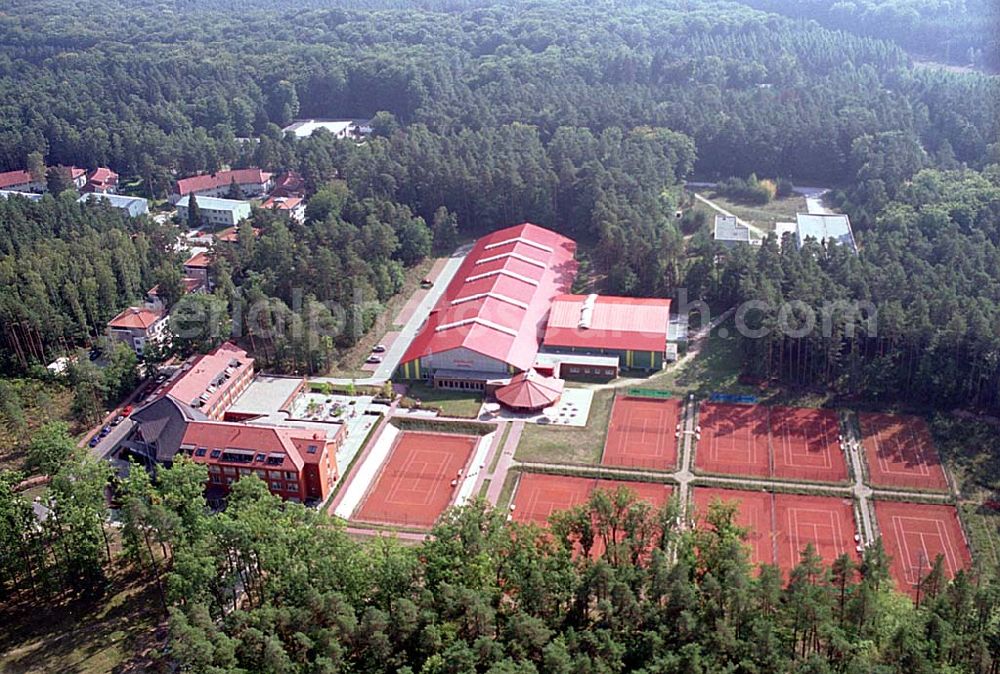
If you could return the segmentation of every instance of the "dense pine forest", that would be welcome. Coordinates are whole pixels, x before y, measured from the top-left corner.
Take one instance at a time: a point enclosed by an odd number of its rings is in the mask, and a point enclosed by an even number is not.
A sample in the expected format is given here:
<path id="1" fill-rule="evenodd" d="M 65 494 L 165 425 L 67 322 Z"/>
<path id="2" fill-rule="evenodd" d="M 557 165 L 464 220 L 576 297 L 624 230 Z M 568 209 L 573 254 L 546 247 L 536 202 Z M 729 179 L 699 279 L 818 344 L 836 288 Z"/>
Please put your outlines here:
<path id="1" fill-rule="evenodd" d="M 340 176 L 348 191 L 310 214 L 310 225 L 285 231 L 261 215 L 265 246 L 228 256 L 221 271 L 235 280 L 221 290 L 232 314 L 239 300 L 273 298 L 278 315 L 347 302 L 366 315 L 341 324 L 367 327 L 380 303 L 399 289 L 401 270 L 432 250 L 434 222 L 457 223 L 458 239 L 528 219 L 579 238 L 586 264 L 609 292 L 676 297 L 679 287 L 721 306 L 752 296 L 817 301 L 820 297 L 869 300 L 885 310 L 887 332 L 861 341 L 834 336 L 747 343 L 747 370 L 793 382 L 819 381 L 847 394 L 863 390 L 920 400 L 943 394 L 949 402 L 994 406 L 1000 393 L 996 335 L 995 230 L 1000 97 L 996 78 L 912 69 L 898 46 L 725 3 L 634 3 L 608 8 L 577 3 L 444 3 L 404 9 L 378 3 L 330 8 L 313 2 L 291 13 L 275 3 L 241 3 L 242 12 L 222 3 L 118 3 L 108 0 L 77 7 L 31 4 L 1 17 L 0 80 L 0 168 L 22 168 L 34 152 L 51 164 L 108 165 L 135 179 L 138 193 L 162 198 L 176 176 L 229 165 L 301 170 L 313 191 Z M 716 260 L 707 249 L 685 244 L 673 213 L 685 200 L 677 185 L 685 179 L 750 175 L 838 186 L 837 204 L 851 215 L 863 247 L 859 260 L 841 260 L 836 252 L 788 263 L 823 267 L 823 274 L 782 276 L 770 261 L 775 248 L 766 246 L 757 260 Z M 26 327 L 45 355 L 84 341 L 128 299 L 135 300 L 168 252 L 155 243 L 114 280 L 67 286 L 65 275 L 40 274 L 34 301 L 24 302 L 26 289 L 8 283 L 1 292 L 4 323 Z M 279 127 L 302 117 L 374 117 L 375 137 L 361 145 L 318 135 L 300 143 L 282 138 Z M 269 360 L 288 368 L 321 371 L 357 338 L 357 328 L 310 347 L 279 339 Z M 7 369 L 24 367 L 25 358 L 7 334 L 3 354 Z M 885 283 L 885 270 L 905 268 L 909 283 Z M 294 287 L 309 288 L 315 303 L 291 301 Z M 947 188 L 963 185 L 960 199 Z"/>
<path id="2" fill-rule="evenodd" d="M 705 300 L 716 313 L 755 300 L 766 305 L 740 317 L 764 336 L 738 336 L 741 375 L 778 387 L 813 390 L 856 404 L 1000 410 L 1000 79 L 914 66 L 911 54 L 996 67 L 996 29 L 987 3 L 666 0 L 659 2 L 404 0 L 92 0 L 10 0 L 0 12 L 0 171 L 38 164 L 114 168 L 131 194 L 147 197 L 161 213 L 176 178 L 230 166 L 302 173 L 310 201 L 302 224 L 256 209 L 233 243 L 214 245 L 215 293 L 181 298 L 177 224 L 152 217 L 128 219 L 104 205 L 80 205 L 70 193 L 0 200 L 0 425 L 34 472 L 48 473 L 50 516 L 40 522 L 17 489 L 23 474 L 0 469 L 0 599 L 59 608 L 98 600 L 123 561 L 154 593 L 171 649 L 152 660 L 196 672 L 766 673 L 1000 673 L 1000 594 L 991 579 L 969 572 L 947 582 L 938 563 L 921 584 L 919 606 L 894 590 L 880 544 L 826 567 L 809 548 L 792 574 L 752 566 L 732 507 L 719 503 L 697 530 L 677 503 L 656 511 L 625 493 L 597 493 L 586 505 L 555 517 L 549 533 L 514 524 L 481 502 L 449 513 L 425 542 L 356 541 L 328 516 L 274 498 L 255 477 L 238 481 L 224 513 L 206 512 L 204 468 L 182 460 L 155 477 L 133 470 L 115 498 L 120 526 L 107 523 L 109 467 L 80 454 L 69 426 L 26 418 L 25 409 L 52 409 L 61 390 L 42 366 L 95 342 L 109 319 L 158 284 L 184 309 L 209 311 L 215 322 L 175 342 L 177 356 L 212 347 L 233 327 L 269 372 L 325 373 L 352 347 L 422 261 L 499 227 L 529 220 L 578 239 L 582 279 L 598 292 Z M 860 252 L 810 243 L 800 250 L 768 236 L 760 247 L 722 250 L 694 214 L 686 180 L 758 185 L 757 176 L 779 185 L 828 185 L 830 206 L 851 216 Z M 122 348 L 101 372 L 85 356 L 67 372 L 74 418 L 89 424 L 136 385 L 136 358 Z M 373 134 L 360 143 L 323 133 L 299 140 L 280 131 L 295 118 L 370 118 Z M 978 426 L 967 437 L 969 485 L 995 489 L 994 427 Z M 833 303 L 828 330 L 793 330 Z"/>

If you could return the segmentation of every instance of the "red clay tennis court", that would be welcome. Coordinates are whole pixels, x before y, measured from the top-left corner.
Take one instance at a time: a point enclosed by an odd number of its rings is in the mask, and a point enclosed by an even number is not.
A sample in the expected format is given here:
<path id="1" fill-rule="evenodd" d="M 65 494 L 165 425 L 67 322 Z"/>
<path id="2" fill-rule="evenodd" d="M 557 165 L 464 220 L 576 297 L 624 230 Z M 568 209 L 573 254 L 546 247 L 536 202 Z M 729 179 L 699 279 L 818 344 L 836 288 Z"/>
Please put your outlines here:
<path id="1" fill-rule="evenodd" d="M 751 562 L 755 564 L 776 563 L 786 575 L 799 563 L 802 550 L 811 542 L 827 566 L 840 555 L 846 553 L 857 559 L 855 535 L 856 531 L 851 500 L 839 498 L 697 487 L 692 494 L 698 526 L 704 526 L 704 514 L 712 500 L 739 501 L 736 523 L 748 529 Z"/>
<path id="2" fill-rule="evenodd" d="M 947 480 L 928 428 L 922 418 L 878 413 L 861 413 L 859 418 L 871 482 L 875 486 L 945 491 L 949 490 Z"/>
<path id="3" fill-rule="evenodd" d="M 638 498 L 648 501 L 655 507 L 660 507 L 670 498 L 671 487 L 665 484 L 564 476 L 532 473 L 522 473 L 513 500 L 514 509 L 512 514 L 515 521 L 547 526 L 549 516 L 554 512 L 570 509 L 585 502 L 595 489 L 615 490 L 619 487 L 626 487 L 635 492 Z"/>
<path id="4" fill-rule="evenodd" d="M 778 566 L 787 574 L 799 563 L 802 550 L 811 542 L 825 565 L 829 565 L 842 554 L 849 554 L 856 562 L 859 558 L 857 550 L 858 543 L 855 539 L 856 529 L 852 500 L 844 498 L 786 494 L 775 494 L 775 507 L 776 541 Z"/>
<path id="5" fill-rule="evenodd" d="M 452 434 L 402 431 L 399 435 L 386 461 L 353 518 L 362 521 L 430 528 L 452 501 L 458 488 L 450 485 L 458 476 L 459 470 L 466 467 L 480 437 Z"/>
<path id="6" fill-rule="evenodd" d="M 724 502 L 736 501 L 739 505 L 736 516 L 736 524 L 748 530 L 747 542 L 750 546 L 750 561 L 754 564 L 774 564 L 774 544 L 771 533 L 772 529 L 771 513 L 772 507 L 772 495 L 768 492 L 735 490 L 705 487 L 693 488 L 692 499 L 696 521 L 699 526 L 705 526 L 705 516 L 711 503 L 716 500 Z"/>
<path id="7" fill-rule="evenodd" d="M 607 465 L 637 467 L 658 470 L 672 470 L 677 464 L 677 426 L 681 411 L 681 402 L 676 399 L 663 399 L 622 396 L 614 400 L 601 464 Z"/>
<path id="8" fill-rule="evenodd" d="M 840 424 L 838 414 L 829 410 L 802 408 L 774 407 L 769 410 L 769 425 L 774 457 L 773 464 L 774 476 L 780 478 L 824 482 L 846 482 L 850 476 L 840 441 Z"/>
<path id="9" fill-rule="evenodd" d="M 695 458 L 695 468 L 707 473 L 711 473 L 767 477 L 771 474 L 768 441 L 767 409 L 762 406 L 713 403 L 702 403 L 699 408 L 699 424 L 701 433 Z"/>
<path id="10" fill-rule="evenodd" d="M 899 590 L 915 597 L 917 584 L 928 573 L 938 554 L 943 555 L 944 567 L 950 579 L 959 569 L 971 567 L 971 557 L 956 509 L 948 505 L 922 504 L 887 501 L 876 501 L 875 506 L 876 517 L 887 553 L 892 557 L 891 572 Z"/>

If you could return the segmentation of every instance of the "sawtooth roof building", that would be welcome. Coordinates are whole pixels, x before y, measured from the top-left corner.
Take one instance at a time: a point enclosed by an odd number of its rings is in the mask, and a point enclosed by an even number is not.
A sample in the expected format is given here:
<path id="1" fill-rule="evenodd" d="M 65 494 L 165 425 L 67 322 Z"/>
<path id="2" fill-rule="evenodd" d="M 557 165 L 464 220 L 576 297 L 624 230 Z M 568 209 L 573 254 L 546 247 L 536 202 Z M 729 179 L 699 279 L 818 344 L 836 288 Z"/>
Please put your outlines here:
<path id="1" fill-rule="evenodd" d="M 397 377 L 406 380 L 427 379 L 437 387 L 483 389 L 487 381 L 507 377 L 531 368 L 536 358 L 552 301 L 569 290 L 577 271 L 575 241 L 529 222 L 492 232 L 476 242 L 404 355 L 397 370 Z"/>

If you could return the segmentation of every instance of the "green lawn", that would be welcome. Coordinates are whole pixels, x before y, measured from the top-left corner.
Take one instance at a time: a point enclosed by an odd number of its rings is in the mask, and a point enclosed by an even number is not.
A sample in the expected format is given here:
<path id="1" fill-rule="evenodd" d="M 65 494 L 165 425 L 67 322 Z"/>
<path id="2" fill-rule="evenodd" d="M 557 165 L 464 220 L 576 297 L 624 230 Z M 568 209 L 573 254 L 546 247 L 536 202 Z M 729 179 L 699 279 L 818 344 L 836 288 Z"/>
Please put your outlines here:
<path id="1" fill-rule="evenodd" d="M 722 208 L 735 215 L 742 220 L 749 222 L 764 230 L 773 230 L 776 221 L 794 222 L 798 213 L 807 213 L 807 206 L 805 197 L 796 194 L 789 197 L 774 200 L 763 206 L 753 205 L 732 201 L 715 193 L 710 189 L 697 192 Z M 703 205 L 710 212 L 709 224 L 713 223 L 716 212 Z"/>
<path id="2" fill-rule="evenodd" d="M 635 387 L 669 391 L 679 398 L 693 393 L 696 399 L 703 399 L 716 392 L 744 395 L 755 395 L 761 402 L 773 405 L 785 405 L 805 407 L 822 407 L 830 396 L 826 392 L 803 389 L 794 389 L 782 386 L 763 388 L 739 383 L 739 377 L 742 367 L 739 339 L 734 332 L 734 320 L 730 318 L 711 333 L 699 354 L 680 368 L 670 365 L 661 373 L 652 376 Z"/>
<path id="3" fill-rule="evenodd" d="M 987 578 L 1000 579 L 1000 512 L 994 511 L 975 503 L 964 503 L 959 506 L 962 519 L 968 532 L 977 567 Z"/>
<path id="4" fill-rule="evenodd" d="M 435 388 L 422 383 L 409 384 L 405 403 L 409 403 L 416 399 L 420 400 L 422 407 L 429 408 L 438 408 L 442 416 L 465 418 L 477 418 L 478 412 L 482 404 L 482 395 L 474 391 L 454 390 Z"/>
<path id="5" fill-rule="evenodd" d="M 600 390 L 595 393 L 587 425 L 582 428 L 573 428 L 559 427 L 537 424 L 526 424 L 519 443 L 515 458 L 520 461 L 580 464 L 599 464 L 603 450 L 614 394 L 613 390 Z"/>

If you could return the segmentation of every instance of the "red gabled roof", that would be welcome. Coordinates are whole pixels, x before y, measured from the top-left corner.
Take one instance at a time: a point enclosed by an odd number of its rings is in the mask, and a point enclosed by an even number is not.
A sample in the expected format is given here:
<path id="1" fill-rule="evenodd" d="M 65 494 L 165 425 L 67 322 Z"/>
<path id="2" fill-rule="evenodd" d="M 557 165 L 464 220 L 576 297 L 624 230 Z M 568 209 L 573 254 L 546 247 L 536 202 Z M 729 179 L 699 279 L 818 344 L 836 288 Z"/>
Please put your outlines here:
<path id="1" fill-rule="evenodd" d="M 591 295 L 562 295 L 553 301 L 543 342 L 548 346 L 647 351 L 665 351 L 670 315 L 670 299 L 637 298 Z"/>
<path id="2" fill-rule="evenodd" d="M 285 197 L 272 195 L 260 205 L 262 209 L 279 210 L 292 210 L 299 206 L 304 200 L 298 197 Z"/>
<path id="3" fill-rule="evenodd" d="M 17 170 L 0 173 L 0 189 L 18 185 L 27 184 L 35 181 L 30 172 L 23 170 Z"/>
<path id="4" fill-rule="evenodd" d="M 577 272 L 577 264 L 574 259 L 576 244 L 570 239 L 529 222 L 497 231 L 478 240 L 463 262 L 402 359 L 404 363 L 425 356 L 458 348 L 465 348 L 525 371 L 532 365 L 538 350 L 540 336 L 552 299 L 568 290 Z"/>
<path id="5" fill-rule="evenodd" d="M 92 172 L 88 179 L 88 185 L 103 187 L 111 186 L 117 183 L 119 177 L 117 173 L 106 167 L 99 167 Z"/>
<path id="6" fill-rule="evenodd" d="M 229 450 L 243 450 L 267 455 L 264 461 L 258 462 L 255 455 L 253 461 L 241 465 L 253 469 L 283 470 L 293 467 L 299 470 L 307 463 L 316 463 L 327 447 L 328 441 L 324 432 L 297 428 L 259 426 L 240 423 L 216 421 L 190 421 L 182 441 L 182 448 L 203 447 L 210 451 L 204 456 L 192 456 L 193 460 L 200 463 L 218 463 L 221 457 L 212 459 L 210 452 L 214 449 Z M 281 455 L 285 458 L 281 464 L 271 462 L 267 459 Z M 316 453 L 308 454 L 308 445 L 316 446 Z"/>
<path id="7" fill-rule="evenodd" d="M 238 184 L 262 184 L 270 180 L 273 174 L 265 172 L 258 168 L 248 168 L 223 171 L 213 174 L 207 174 L 188 177 L 177 181 L 177 194 L 185 196 L 191 193 L 222 187 L 228 187 L 234 181 Z"/>
<path id="8" fill-rule="evenodd" d="M 191 362 L 191 366 L 171 383 L 165 393 L 170 395 L 182 404 L 193 406 L 200 400 L 202 407 L 209 407 L 226 392 L 230 381 L 253 366 L 254 359 L 248 356 L 247 352 L 230 342 L 226 342 L 207 354 L 199 355 Z M 208 392 L 209 387 L 214 385 L 214 391 Z"/>
<path id="9" fill-rule="evenodd" d="M 210 266 L 212 262 L 212 257 L 206 252 L 202 251 L 197 253 L 186 261 L 183 266 L 185 267 L 200 268 L 206 268 Z"/>
<path id="10" fill-rule="evenodd" d="M 275 186 L 272 192 L 272 196 L 282 196 L 286 197 L 295 196 L 303 196 L 305 191 L 305 185 L 303 177 L 295 171 L 289 171 L 278 176 L 275 182 Z"/>
<path id="11" fill-rule="evenodd" d="M 111 320 L 107 325 L 113 328 L 124 329 L 139 329 L 146 330 L 159 320 L 163 316 L 162 312 L 153 311 L 144 307 L 128 307 Z"/>

